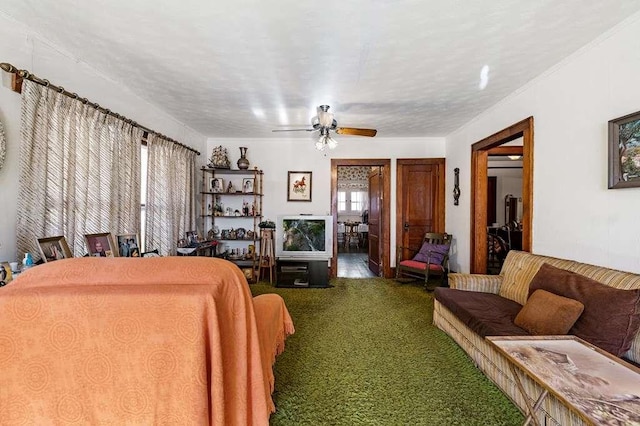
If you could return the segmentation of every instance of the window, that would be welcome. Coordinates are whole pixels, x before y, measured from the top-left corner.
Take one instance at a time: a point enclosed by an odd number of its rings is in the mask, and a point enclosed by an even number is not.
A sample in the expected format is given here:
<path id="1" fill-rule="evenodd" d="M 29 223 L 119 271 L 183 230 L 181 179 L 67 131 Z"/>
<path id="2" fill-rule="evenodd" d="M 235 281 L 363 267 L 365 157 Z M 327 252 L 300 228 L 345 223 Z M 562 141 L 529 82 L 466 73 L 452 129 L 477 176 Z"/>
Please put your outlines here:
<path id="1" fill-rule="evenodd" d="M 367 208 L 368 202 L 368 194 L 366 191 L 356 190 L 338 190 L 338 213 L 355 213 L 360 214 Z"/>
<path id="2" fill-rule="evenodd" d="M 141 149 L 141 183 L 140 187 L 141 191 L 141 214 L 140 245 L 142 251 L 146 247 L 145 243 L 146 231 L 146 208 L 147 186 L 148 157 L 148 149 L 146 143 L 143 142 Z"/>

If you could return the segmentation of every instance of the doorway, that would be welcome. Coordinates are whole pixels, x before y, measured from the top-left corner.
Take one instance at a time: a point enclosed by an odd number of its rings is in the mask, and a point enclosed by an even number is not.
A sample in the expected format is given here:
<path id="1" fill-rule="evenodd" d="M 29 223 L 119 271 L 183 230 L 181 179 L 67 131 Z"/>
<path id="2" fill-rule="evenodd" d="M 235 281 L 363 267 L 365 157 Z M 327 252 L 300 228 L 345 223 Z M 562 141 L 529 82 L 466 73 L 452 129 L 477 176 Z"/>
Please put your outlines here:
<path id="1" fill-rule="evenodd" d="M 389 228 L 390 218 L 389 214 L 390 184 L 390 159 L 331 159 L 331 210 L 333 218 L 333 255 L 330 268 L 330 275 L 333 279 L 338 276 L 338 268 L 339 256 L 346 252 L 351 253 L 366 252 L 366 257 L 362 254 L 353 257 L 361 257 L 367 262 L 362 262 L 368 272 L 371 264 L 377 265 L 379 275 L 385 277 L 391 277 L 389 262 Z M 344 208 L 341 215 L 339 205 L 344 207 L 346 202 L 345 191 L 339 191 L 338 184 L 338 168 L 357 167 L 367 170 L 367 180 L 371 170 L 376 171 L 375 186 L 376 190 L 371 195 L 367 187 L 368 199 L 366 217 L 363 210 L 356 216 L 345 215 Z M 338 220 L 339 216 L 348 220 Z M 375 273 L 364 272 L 370 276 Z M 351 197 L 348 205 L 352 204 Z M 349 260 L 344 256 L 345 261 Z M 372 212 L 373 207 L 376 211 Z"/>
<path id="2" fill-rule="evenodd" d="M 509 250 L 522 250 L 522 230 L 521 226 L 522 220 L 522 159 L 523 155 L 522 138 L 518 138 L 507 145 L 500 146 L 489 150 L 488 165 L 487 224 L 487 275 L 499 275 Z"/>
<path id="3" fill-rule="evenodd" d="M 533 187 L 533 159 L 534 125 L 533 117 L 529 117 L 472 145 L 472 157 L 471 172 L 472 176 L 471 189 L 471 238 L 470 265 L 471 273 L 482 274 L 487 273 L 488 251 L 488 231 L 487 226 L 488 204 L 488 158 L 490 153 L 502 152 L 506 153 L 510 148 L 503 145 L 519 138 L 523 139 L 521 151 L 522 155 L 522 194 L 521 243 L 523 251 L 531 251 L 532 243 Z"/>

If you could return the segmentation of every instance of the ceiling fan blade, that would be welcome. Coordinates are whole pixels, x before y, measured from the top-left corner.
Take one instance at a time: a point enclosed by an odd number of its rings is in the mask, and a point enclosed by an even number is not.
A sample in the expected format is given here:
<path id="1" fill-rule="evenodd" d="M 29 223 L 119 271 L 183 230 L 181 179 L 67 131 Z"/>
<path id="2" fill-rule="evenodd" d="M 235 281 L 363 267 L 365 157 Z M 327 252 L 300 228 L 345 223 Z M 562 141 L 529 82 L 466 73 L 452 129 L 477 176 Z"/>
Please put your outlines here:
<path id="1" fill-rule="evenodd" d="M 337 134 L 362 136 L 373 137 L 377 134 L 377 129 L 368 129 L 354 128 L 344 127 L 340 127 L 335 130 Z"/>
<path id="2" fill-rule="evenodd" d="M 310 132 L 316 130 L 314 129 L 273 129 L 272 132 L 288 132 L 301 131 L 305 131 Z"/>

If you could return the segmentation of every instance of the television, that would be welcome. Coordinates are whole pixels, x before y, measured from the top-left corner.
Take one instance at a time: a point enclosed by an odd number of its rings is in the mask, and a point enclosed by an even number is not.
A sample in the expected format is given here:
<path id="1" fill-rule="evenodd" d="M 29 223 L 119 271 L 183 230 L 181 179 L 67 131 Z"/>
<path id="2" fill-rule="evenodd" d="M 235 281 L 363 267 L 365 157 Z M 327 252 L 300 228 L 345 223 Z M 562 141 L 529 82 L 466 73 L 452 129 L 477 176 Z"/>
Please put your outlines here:
<path id="1" fill-rule="evenodd" d="M 278 221 L 276 224 L 276 256 L 280 258 L 289 259 L 298 259 L 327 260 L 331 258 L 333 253 L 333 216 L 299 215 L 283 215 L 278 217 Z"/>

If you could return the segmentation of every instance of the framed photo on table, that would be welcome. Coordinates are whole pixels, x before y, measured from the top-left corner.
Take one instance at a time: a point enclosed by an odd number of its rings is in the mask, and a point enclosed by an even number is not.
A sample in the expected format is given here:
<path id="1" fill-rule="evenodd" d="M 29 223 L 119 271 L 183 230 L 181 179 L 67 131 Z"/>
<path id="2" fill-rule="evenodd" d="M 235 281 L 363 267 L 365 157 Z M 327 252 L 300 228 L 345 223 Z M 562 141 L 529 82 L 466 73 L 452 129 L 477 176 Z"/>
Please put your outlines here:
<path id="1" fill-rule="evenodd" d="M 117 244 L 120 257 L 141 257 L 141 254 L 138 234 L 121 234 L 117 236 Z"/>
<path id="2" fill-rule="evenodd" d="M 287 201 L 299 201 L 312 202 L 312 171 L 288 171 L 288 180 Z"/>
<path id="3" fill-rule="evenodd" d="M 73 257 L 69 247 L 64 236 L 55 236 L 53 237 L 39 238 L 37 240 L 42 260 L 45 262 L 49 262 Z"/>
<path id="4" fill-rule="evenodd" d="M 89 255 L 95 257 L 119 257 L 119 253 L 117 246 L 111 233 L 107 232 L 108 233 L 89 234 L 85 234 L 85 239 Z"/>
<path id="5" fill-rule="evenodd" d="M 198 243 L 198 235 L 196 230 L 191 230 L 193 231 L 187 231 L 186 234 L 186 240 L 188 245 L 194 245 Z"/>
<path id="6" fill-rule="evenodd" d="M 608 188 L 613 189 L 633 187 L 640 187 L 640 111 L 631 114 L 617 118 L 608 122 L 609 129 L 608 136 L 609 164 Z"/>

